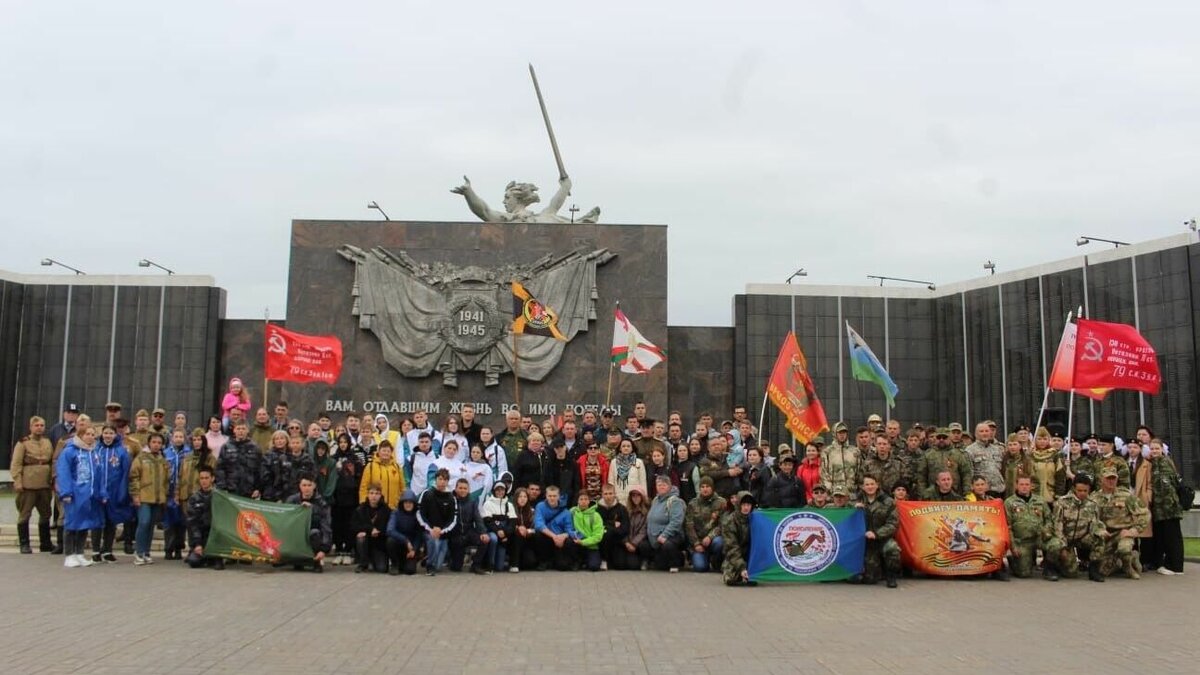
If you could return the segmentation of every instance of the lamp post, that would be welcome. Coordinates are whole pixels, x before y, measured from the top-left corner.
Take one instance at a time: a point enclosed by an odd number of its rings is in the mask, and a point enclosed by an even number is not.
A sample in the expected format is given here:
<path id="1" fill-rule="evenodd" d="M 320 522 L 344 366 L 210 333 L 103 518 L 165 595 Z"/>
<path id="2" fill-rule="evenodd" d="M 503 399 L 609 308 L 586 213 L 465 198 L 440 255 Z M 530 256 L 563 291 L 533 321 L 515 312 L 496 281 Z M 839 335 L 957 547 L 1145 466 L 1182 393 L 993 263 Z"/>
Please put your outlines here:
<path id="1" fill-rule="evenodd" d="M 138 266 L 144 268 L 154 267 L 166 272 L 169 275 L 175 275 L 174 271 L 163 266 L 147 258 L 144 258 L 138 261 Z"/>
<path id="2" fill-rule="evenodd" d="M 881 288 L 883 286 L 885 280 L 889 280 L 901 282 L 926 285 L 927 289 L 931 291 L 936 290 L 936 286 L 933 282 L 927 281 L 910 279 L 868 274 L 867 278 L 879 280 Z"/>
<path id="3" fill-rule="evenodd" d="M 1076 243 L 1077 246 L 1084 246 L 1096 241 L 1113 244 L 1115 249 L 1116 248 L 1129 245 L 1128 242 L 1121 241 L 1086 235 L 1084 235 L 1077 238 Z"/>
<path id="4" fill-rule="evenodd" d="M 800 268 L 786 279 L 785 283 L 789 285 L 789 294 L 791 309 L 791 330 L 794 335 L 795 332 L 795 295 L 791 288 L 793 280 L 798 277 L 807 277 L 808 274 L 805 268 Z"/>
<path id="5" fill-rule="evenodd" d="M 989 259 L 983 264 L 983 269 L 990 271 L 990 274 L 993 275 L 995 274 L 996 266 L 994 262 Z"/>
<path id="6" fill-rule="evenodd" d="M 44 258 L 39 262 L 43 266 L 48 266 L 56 265 L 72 271 L 77 275 L 85 275 L 86 273 L 76 268 L 50 258 Z"/>
<path id="7" fill-rule="evenodd" d="M 367 204 L 367 208 L 377 210 L 382 216 L 385 221 L 390 221 L 390 218 L 377 202 L 373 200 Z"/>

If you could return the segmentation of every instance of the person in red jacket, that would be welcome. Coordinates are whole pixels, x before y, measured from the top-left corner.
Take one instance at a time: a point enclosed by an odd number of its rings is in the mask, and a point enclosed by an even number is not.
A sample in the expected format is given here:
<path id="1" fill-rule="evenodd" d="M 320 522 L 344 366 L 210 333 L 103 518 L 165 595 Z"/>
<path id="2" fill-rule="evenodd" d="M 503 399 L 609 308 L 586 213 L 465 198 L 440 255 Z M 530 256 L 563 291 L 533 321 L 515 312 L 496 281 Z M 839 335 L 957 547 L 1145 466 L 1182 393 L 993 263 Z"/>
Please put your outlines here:
<path id="1" fill-rule="evenodd" d="M 609 459 L 600 453 L 598 444 L 593 441 L 586 444 L 586 452 L 578 458 L 577 463 L 579 468 L 581 492 L 586 492 L 597 504 L 601 500 L 603 486 L 608 483 L 609 469 Z"/>
<path id="2" fill-rule="evenodd" d="M 805 456 L 796 472 L 799 479 L 804 486 L 806 503 L 811 503 L 813 496 L 813 487 L 820 482 L 820 452 L 812 442 L 805 445 Z"/>

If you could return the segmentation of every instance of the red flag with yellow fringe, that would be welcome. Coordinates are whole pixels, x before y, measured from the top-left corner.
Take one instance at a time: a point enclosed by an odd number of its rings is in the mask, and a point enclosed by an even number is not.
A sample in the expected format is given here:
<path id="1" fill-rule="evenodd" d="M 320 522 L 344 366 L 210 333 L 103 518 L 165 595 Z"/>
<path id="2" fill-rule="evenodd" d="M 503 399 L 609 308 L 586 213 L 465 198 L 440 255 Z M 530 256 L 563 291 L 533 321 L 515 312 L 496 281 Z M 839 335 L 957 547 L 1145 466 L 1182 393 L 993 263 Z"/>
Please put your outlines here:
<path id="1" fill-rule="evenodd" d="M 786 427 L 801 443 L 805 443 L 829 428 L 823 407 L 818 399 L 810 376 L 807 370 L 807 362 L 793 333 L 789 332 L 780 351 L 768 382 L 767 393 L 771 401 L 786 417 Z"/>

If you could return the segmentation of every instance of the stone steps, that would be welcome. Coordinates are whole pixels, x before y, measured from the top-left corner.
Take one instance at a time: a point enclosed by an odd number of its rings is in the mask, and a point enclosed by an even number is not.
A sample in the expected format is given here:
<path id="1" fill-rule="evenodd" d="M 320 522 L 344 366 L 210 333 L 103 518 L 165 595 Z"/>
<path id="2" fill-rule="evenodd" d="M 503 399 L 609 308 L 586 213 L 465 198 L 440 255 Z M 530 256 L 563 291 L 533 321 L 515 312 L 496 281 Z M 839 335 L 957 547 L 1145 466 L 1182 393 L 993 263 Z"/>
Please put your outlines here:
<path id="1" fill-rule="evenodd" d="M 15 525 L 0 525 L 0 551 L 17 551 L 19 547 L 18 537 Z M 150 551 L 162 554 L 164 543 L 162 530 L 155 530 Z M 31 523 L 31 545 L 37 554 L 39 543 L 36 524 Z M 123 549 L 122 544 L 119 538 L 121 528 L 118 528 L 118 539 L 114 546 L 115 552 L 121 556 Z M 90 552 L 90 539 L 87 548 Z"/>

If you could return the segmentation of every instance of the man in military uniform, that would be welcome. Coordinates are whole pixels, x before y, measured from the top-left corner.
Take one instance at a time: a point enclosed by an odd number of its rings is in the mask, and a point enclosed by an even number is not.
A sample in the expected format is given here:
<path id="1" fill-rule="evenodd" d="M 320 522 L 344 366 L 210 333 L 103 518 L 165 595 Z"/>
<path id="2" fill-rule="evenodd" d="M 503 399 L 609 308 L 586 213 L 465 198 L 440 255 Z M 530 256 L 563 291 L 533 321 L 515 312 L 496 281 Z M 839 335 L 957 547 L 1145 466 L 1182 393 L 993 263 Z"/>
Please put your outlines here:
<path id="1" fill-rule="evenodd" d="M 698 572 L 707 572 L 711 566 L 715 567 L 720 563 L 724 542 L 720 528 L 720 519 L 726 508 L 726 500 L 715 494 L 713 478 L 706 475 L 699 479 L 699 494 L 687 504 L 684 527 L 688 543 L 692 548 L 691 556 L 693 571 Z"/>
<path id="2" fill-rule="evenodd" d="M 866 542 L 864 558 L 864 570 L 860 580 L 864 583 L 873 584 L 879 580 L 881 571 L 888 588 L 896 588 L 901 567 L 900 550 L 893 538 L 898 528 L 898 513 L 893 500 L 888 496 L 880 492 L 880 485 L 873 475 L 868 474 L 863 477 L 861 492 L 863 498 L 854 506 L 864 510 L 866 522 Z"/>
<path id="3" fill-rule="evenodd" d="M 821 457 L 820 480 L 827 488 L 831 488 L 835 485 L 841 485 L 850 490 L 854 490 L 858 483 L 861 457 L 856 447 L 846 444 L 847 431 L 845 425 L 840 422 L 835 425 L 835 437 L 839 440 L 824 449 Z"/>
<path id="4" fill-rule="evenodd" d="M 53 551 L 50 522 L 53 498 L 52 465 L 54 450 L 50 441 L 44 435 L 46 425 L 43 417 L 35 416 L 29 420 L 29 435 L 21 439 L 13 450 L 10 468 L 18 513 L 17 528 L 20 554 L 32 554 L 29 524 L 33 510 L 37 508 L 38 516 L 39 551 L 46 552 Z"/>
<path id="5" fill-rule="evenodd" d="M 1009 565 L 1011 573 L 1018 578 L 1026 578 L 1032 576 L 1038 550 L 1043 552 L 1043 578 L 1056 582 L 1058 578 L 1055 562 L 1059 557 L 1063 543 L 1055 538 L 1051 506 L 1033 492 L 1031 477 L 1021 476 L 1015 480 L 1015 493 L 1004 501 L 1004 505 L 1010 532 L 1010 546 Z"/>
<path id="6" fill-rule="evenodd" d="M 1103 560 L 1104 542 L 1109 536 L 1108 531 L 1100 517 L 1098 503 L 1090 499 L 1091 479 L 1087 475 L 1077 474 L 1073 480 L 1072 491 L 1055 501 L 1053 513 L 1054 535 L 1063 545 L 1056 566 L 1061 574 L 1069 578 L 1077 576 L 1079 559 L 1087 560 L 1089 580 L 1102 583 L 1105 579 L 1101 571 Z"/>
<path id="7" fill-rule="evenodd" d="M 1115 438 L 1113 434 L 1102 434 L 1097 436 L 1098 446 L 1098 452 L 1094 464 L 1097 474 L 1102 477 L 1105 470 L 1111 468 L 1116 469 L 1118 473 L 1117 487 L 1128 489 L 1132 488 L 1129 466 L 1125 459 L 1115 453 Z"/>
<path id="8" fill-rule="evenodd" d="M 893 455 L 897 457 L 904 450 L 906 441 L 904 437 L 901 433 L 901 425 L 898 420 L 892 419 L 887 422 L 885 426 L 885 433 L 887 438 L 893 449 Z"/>
<path id="9" fill-rule="evenodd" d="M 147 446 L 150 432 L 150 416 L 148 411 L 144 409 L 140 409 L 136 411 L 134 419 L 134 431 L 127 436 L 136 440 L 139 450 Z M 135 455 L 130 451 L 130 460 L 134 459 Z M 218 448 L 213 450 L 219 452 Z"/>
<path id="10" fill-rule="evenodd" d="M 911 486 L 915 481 L 919 461 L 924 451 L 922 447 L 923 433 L 916 429 L 910 429 L 903 439 L 903 445 L 898 449 L 893 449 L 893 455 L 904 465 L 904 474 L 908 482 Z"/>
<path id="11" fill-rule="evenodd" d="M 737 505 L 734 511 L 728 513 L 721 523 L 721 529 L 725 542 L 724 557 L 722 565 L 723 580 L 726 585 L 733 586 L 745 585 L 750 587 L 757 584 L 749 579 L 747 563 L 750 551 L 750 529 L 748 519 L 756 504 L 753 494 L 748 491 L 741 491 L 737 496 Z"/>
<path id="12" fill-rule="evenodd" d="M 952 490 L 960 494 L 970 486 L 972 475 L 971 462 L 964 451 L 950 447 L 949 431 L 943 427 L 935 430 L 935 446 L 926 450 L 917 463 L 916 476 L 917 492 L 922 495 L 932 487 L 941 471 L 949 471 L 952 478 Z"/>
<path id="13" fill-rule="evenodd" d="M 847 425 L 843 422 L 834 423 L 833 430 L 834 440 L 828 446 L 829 449 L 850 446 L 848 438 L 849 434 Z"/>
<path id="14" fill-rule="evenodd" d="M 845 508 L 849 506 L 849 500 L 850 490 L 844 485 L 838 484 L 833 487 L 831 491 L 832 499 L 833 500 L 831 506 L 835 508 Z"/>
<path id="15" fill-rule="evenodd" d="M 975 441 L 963 450 L 971 461 L 973 475 L 981 476 L 987 479 L 989 487 L 989 494 L 994 497 L 1003 499 L 1006 491 L 1006 486 L 1003 470 L 1004 450 L 993 438 L 994 430 L 984 422 L 975 426 Z"/>
<path id="16" fill-rule="evenodd" d="M 874 436 L 884 432 L 884 423 L 882 417 L 878 414 L 872 414 L 868 416 L 866 425 L 872 436 Z"/>
<path id="17" fill-rule="evenodd" d="M 958 422 L 953 422 L 947 427 L 950 434 L 950 446 L 963 451 L 968 445 L 963 436 L 963 426 Z M 978 434 L 977 432 L 976 440 L 978 440 Z"/>
<path id="18" fill-rule="evenodd" d="M 1101 490 L 1089 496 L 1097 505 L 1100 517 L 1109 535 L 1103 545 L 1103 565 L 1100 573 L 1107 576 L 1121 569 L 1130 579 L 1139 579 L 1141 568 L 1139 558 L 1134 552 L 1134 543 L 1149 524 L 1149 513 L 1147 508 L 1128 488 L 1119 486 L 1119 474 L 1115 467 L 1107 466 L 1101 469 Z"/>
<path id="19" fill-rule="evenodd" d="M 170 436 L 170 430 L 167 425 L 166 418 L 166 409 L 159 407 L 152 410 L 151 417 L 150 431 L 154 433 L 158 433 L 168 437 Z M 231 412 L 231 420 L 234 418 Z"/>
<path id="20" fill-rule="evenodd" d="M 869 476 L 874 477 L 877 484 L 878 491 L 885 495 L 890 495 L 897 484 L 909 482 L 909 478 L 901 461 L 892 455 L 893 449 L 889 440 L 884 434 L 874 438 L 874 454 L 862 463 L 862 473 L 864 477 Z"/>
<path id="21" fill-rule="evenodd" d="M 963 495 L 954 489 L 953 482 L 954 478 L 952 472 L 947 469 L 943 469 L 937 473 L 935 480 L 935 484 L 922 492 L 921 499 L 928 501 L 941 501 L 945 502 L 964 501 Z"/>

